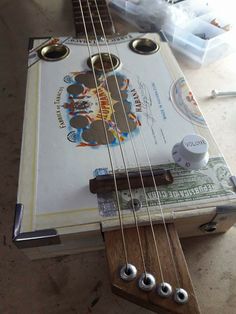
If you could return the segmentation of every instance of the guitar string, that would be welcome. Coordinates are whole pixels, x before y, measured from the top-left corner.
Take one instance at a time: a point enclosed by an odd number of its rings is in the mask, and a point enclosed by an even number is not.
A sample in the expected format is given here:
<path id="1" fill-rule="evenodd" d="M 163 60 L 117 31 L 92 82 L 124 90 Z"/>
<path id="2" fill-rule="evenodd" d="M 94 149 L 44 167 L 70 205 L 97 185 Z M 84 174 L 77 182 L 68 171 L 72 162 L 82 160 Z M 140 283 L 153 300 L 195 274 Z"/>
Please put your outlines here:
<path id="1" fill-rule="evenodd" d="M 97 96 L 101 113 L 105 136 L 106 137 L 108 153 L 110 161 L 113 177 L 114 178 L 115 192 L 117 204 L 119 220 L 123 248 L 126 267 L 128 264 L 128 256 L 126 242 L 124 233 L 123 220 L 118 192 L 117 186 L 116 175 L 114 169 L 113 161 L 112 156 L 109 145 L 108 137 L 106 129 L 105 122 L 103 114 L 101 102 L 96 75 L 94 67 L 92 65 L 92 69 L 94 80 L 96 87 Z M 79 3 L 82 17 L 85 34 L 90 59 L 92 55 L 91 52 L 91 47 L 90 49 L 88 34 L 84 16 L 81 0 L 79 0 Z"/>
<path id="2" fill-rule="evenodd" d="M 114 66 L 113 61 L 111 57 L 111 52 L 107 41 L 105 32 L 103 24 L 99 10 L 96 0 L 94 0 L 100 23 L 102 30 L 103 35 L 107 49 L 110 60 L 112 67 L 112 71 L 115 79 L 116 85 L 124 114 L 129 133 L 131 136 L 130 138 L 133 151 L 135 159 L 135 161 L 137 165 L 140 176 L 142 187 L 143 193 L 144 193 L 146 208 L 150 225 L 155 249 L 158 262 L 160 271 L 160 276 L 163 283 L 164 281 L 164 277 L 162 268 L 160 260 L 160 256 L 158 248 L 154 229 L 150 211 L 148 203 L 147 194 L 145 189 L 145 185 L 143 180 L 143 176 L 140 164 L 135 147 L 129 124 L 125 111 L 123 99 L 121 95 L 116 73 L 114 69 Z"/>
<path id="3" fill-rule="evenodd" d="M 131 196 L 132 210 L 135 222 L 135 225 L 137 233 L 140 251 L 143 267 L 145 275 L 147 274 L 146 267 L 142 245 L 138 223 L 138 219 L 134 206 L 134 200 L 128 171 L 125 159 L 125 155 L 123 150 L 119 136 L 118 137 L 118 141 L 122 159 L 124 166 L 127 178 L 129 192 Z M 109 87 L 107 80 L 107 76 L 105 70 L 101 52 L 100 47 L 98 41 L 97 34 L 94 23 L 90 6 L 89 1 L 87 0 L 87 4 L 89 11 L 91 21 L 97 47 L 102 69 L 106 84 L 107 87 L 110 106 L 111 109 L 113 114 L 115 125 L 116 131 L 118 135 L 118 130 L 116 116 L 112 103 L 111 95 Z"/>
<path id="4" fill-rule="evenodd" d="M 164 215 L 163 208 L 161 202 L 160 197 L 155 180 L 155 179 L 151 163 L 146 145 L 143 137 L 142 130 L 140 127 L 140 132 L 145 151 L 147 157 L 150 170 L 154 184 L 155 190 L 157 197 L 157 199 L 161 213 L 163 223 L 169 248 L 170 253 L 172 262 L 174 269 L 176 279 L 179 286 L 180 286 L 180 282 L 173 253 L 170 241 L 170 239 Z M 110 60 L 115 78 L 120 99 L 124 110 L 124 105 L 122 97 L 120 91 L 117 79 L 117 76 L 115 72 L 114 67 L 113 61 L 111 57 L 110 49 L 107 41 L 105 32 L 101 18 L 99 10 L 97 4 L 97 0 L 94 0 L 98 14 L 103 34 L 110 58 Z M 129 126 L 126 115 L 125 115 L 128 128 L 130 127 Z M 129 133 L 131 134 L 131 138 L 133 138 L 133 136 L 129 129 Z M 137 156 L 136 152 L 134 149 L 135 155 L 135 160 Z M 153 223 L 151 223 L 152 229 L 153 231 Z M 154 248 L 158 251 L 157 246 L 155 244 L 156 248 Z M 140 167 L 139 165 L 139 168 L 141 171 Z"/>
<path id="5" fill-rule="evenodd" d="M 149 156 L 148 151 L 144 138 L 143 133 L 141 127 L 140 129 L 140 133 L 143 145 L 144 145 L 145 153 L 148 160 L 148 164 L 154 184 L 155 191 L 157 196 L 157 200 L 161 214 L 162 220 L 164 227 L 167 240 L 171 257 L 172 262 L 177 283 L 179 286 L 180 288 L 180 282 L 174 257 L 170 241 L 169 233 L 167 228 L 165 219 L 163 209 L 160 198 L 160 194 L 159 194 L 155 180 L 154 174 Z M 117 47 L 116 46 L 116 50 L 119 57 L 119 51 Z"/>

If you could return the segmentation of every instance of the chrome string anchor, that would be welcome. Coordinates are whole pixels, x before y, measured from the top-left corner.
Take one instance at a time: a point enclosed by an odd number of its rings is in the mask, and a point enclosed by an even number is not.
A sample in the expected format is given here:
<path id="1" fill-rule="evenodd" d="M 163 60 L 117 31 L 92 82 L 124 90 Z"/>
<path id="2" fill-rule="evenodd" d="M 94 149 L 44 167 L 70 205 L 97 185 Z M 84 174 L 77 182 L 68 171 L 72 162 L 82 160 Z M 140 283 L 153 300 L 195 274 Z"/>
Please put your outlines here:
<path id="1" fill-rule="evenodd" d="M 134 280 L 136 278 L 137 274 L 137 270 L 135 266 L 131 264 L 126 264 L 121 268 L 120 273 L 120 275 L 121 279 L 128 282 Z"/>

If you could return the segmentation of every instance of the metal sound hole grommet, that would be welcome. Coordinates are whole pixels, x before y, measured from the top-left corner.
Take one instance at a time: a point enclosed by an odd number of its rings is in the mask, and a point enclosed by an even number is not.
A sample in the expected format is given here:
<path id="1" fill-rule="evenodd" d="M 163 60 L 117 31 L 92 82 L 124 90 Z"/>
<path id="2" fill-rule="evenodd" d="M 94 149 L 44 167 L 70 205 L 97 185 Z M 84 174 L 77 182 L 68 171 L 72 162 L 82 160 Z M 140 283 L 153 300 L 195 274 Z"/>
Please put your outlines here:
<path id="1" fill-rule="evenodd" d="M 163 282 L 158 285 L 157 290 L 158 295 L 164 298 L 167 298 L 171 296 L 173 291 L 172 292 L 172 287 L 169 283 Z"/>
<path id="2" fill-rule="evenodd" d="M 138 38 L 131 41 L 129 47 L 135 52 L 140 54 L 147 55 L 155 53 L 159 50 L 160 47 L 158 43 L 150 39 L 146 38 Z"/>
<path id="3" fill-rule="evenodd" d="M 131 199 L 128 203 L 127 205 L 129 205 L 127 206 L 133 210 L 138 211 L 142 206 L 141 202 L 137 199 L 133 199 L 133 200 Z"/>
<path id="4" fill-rule="evenodd" d="M 64 45 L 60 44 L 52 44 L 54 45 L 49 45 L 42 47 L 38 53 L 39 57 L 44 60 L 47 61 L 58 61 L 63 59 L 67 57 L 70 51 L 68 47 Z"/>
<path id="5" fill-rule="evenodd" d="M 139 288 L 144 291 L 148 292 L 152 290 L 153 290 L 156 285 L 156 281 L 153 275 L 149 273 L 143 273 L 140 278 L 138 284 Z"/>
<path id="6" fill-rule="evenodd" d="M 112 54 L 106 53 L 98 53 L 93 55 L 89 58 L 88 59 L 87 63 L 90 68 L 93 69 L 93 68 L 98 72 L 103 72 L 103 68 L 105 71 L 106 72 L 110 72 L 116 69 L 120 66 L 121 63 L 119 58 L 116 56 Z"/>
<path id="7" fill-rule="evenodd" d="M 125 281 L 131 281 L 136 278 L 137 272 L 137 270 L 135 266 L 131 264 L 126 264 L 121 268 L 120 273 L 121 280 L 122 279 Z"/>
<path id="8" fill-rule="evenodd" d="M 176 288 L 175 292 L 174 297 L 175 302 L 179 304 L 183 304 L 187 303 L 189 298 L 188 295 L 187 291 L 182 288 Z"/>

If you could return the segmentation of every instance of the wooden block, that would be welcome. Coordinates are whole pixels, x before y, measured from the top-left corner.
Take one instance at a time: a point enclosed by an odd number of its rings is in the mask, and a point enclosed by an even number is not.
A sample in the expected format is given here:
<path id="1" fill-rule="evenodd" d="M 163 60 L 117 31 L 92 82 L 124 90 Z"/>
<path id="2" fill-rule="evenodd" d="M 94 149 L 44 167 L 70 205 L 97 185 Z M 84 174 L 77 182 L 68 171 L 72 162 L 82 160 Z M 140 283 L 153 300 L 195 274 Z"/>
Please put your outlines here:
<path id="1" fill-rule="evenodd" d="M 159 313 L 198 314 L 200 311 L 196 298 L 185 259 L 181 246 L 177 232 L 175 228 L 174 224 L 168 224 L 167 227 L 170 244 L 174 259 L 174 264 L 171 256 L 166 233 L 163 225 L 155 225 L 154 230 L 164 281 L 170 283 L 174 291 L 179 285 L 188 292 L 189 300 L 186 304 L 178 304 L 171 298 L 162 298 L 157 295 L 156 288 L 150 292 L 144 292 L 138 288 L 137 279 L 130 282 L 126 282 L 121 279 L 119 273 L 122 266 L 125 265 L 124 253 L 122 243 L 120 230 L 113 231 L 105 233 L 105 241 L 109 268 L 113 292 L 127 299 L 147 308 Z M 147 272 L 150 272 L 156 279 L 157 283 L 161 283 L 160 269 L 154 243 L 153 236 L 150 226 L 139 228 L 144 256 Z M 137 232 L 136 228 L 125 230 L 125 236 L 128 255 L 128 262 L 136 266 L 138 271 L 137 278 L 143 273 L 143 266 L 137 236 Z M 176 274 L 174 269 L 176 267 Z"/>

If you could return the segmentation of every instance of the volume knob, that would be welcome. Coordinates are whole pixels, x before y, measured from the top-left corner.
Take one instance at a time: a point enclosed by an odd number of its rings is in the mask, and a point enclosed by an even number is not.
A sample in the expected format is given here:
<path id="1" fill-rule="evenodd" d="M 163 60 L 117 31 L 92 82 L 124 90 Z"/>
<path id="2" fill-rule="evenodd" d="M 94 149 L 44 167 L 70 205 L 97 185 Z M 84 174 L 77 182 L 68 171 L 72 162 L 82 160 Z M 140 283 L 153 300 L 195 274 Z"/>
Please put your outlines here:
<path id="1" fill-rule="evenodd" d="M 208 148 L 208 144 L 206 139 L 199 135 L 194 134 L 190 134 L 190 135 L 185 136 L 181 142 L 176 144 L 173 148 L 172 151 L 172 155 L 175 162 L 177 164 L 182 167 L 186 169 L 193 170 L 197 170 L 202 168 L 207 165 L 209 158 Z"/>

